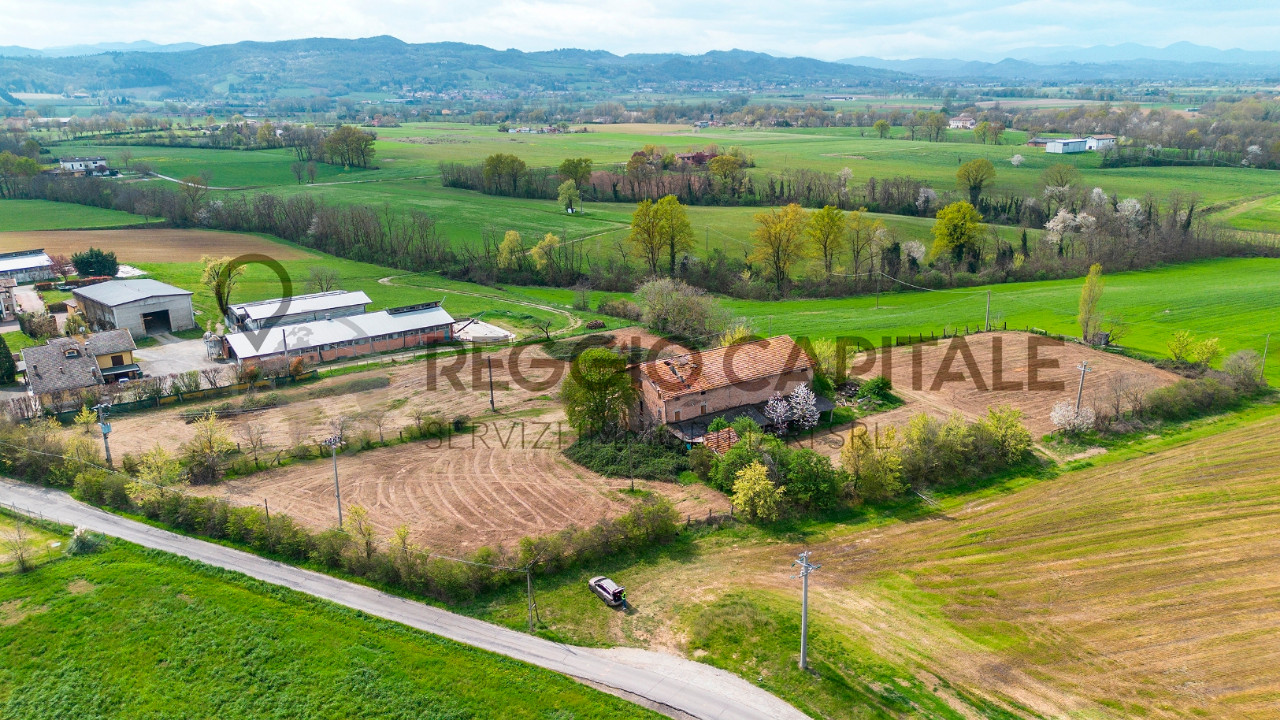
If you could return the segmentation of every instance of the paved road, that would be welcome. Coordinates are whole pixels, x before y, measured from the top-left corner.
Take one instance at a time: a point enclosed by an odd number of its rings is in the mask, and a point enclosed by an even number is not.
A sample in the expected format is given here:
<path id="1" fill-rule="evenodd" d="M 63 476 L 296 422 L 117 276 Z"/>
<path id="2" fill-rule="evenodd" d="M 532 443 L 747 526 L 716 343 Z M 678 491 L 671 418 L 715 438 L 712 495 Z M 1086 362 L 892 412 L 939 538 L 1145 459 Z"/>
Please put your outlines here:
<path id="1" fill-rule="evenodd" d="M 324 575 L 142 524 L 78 502 L 62 492 L 0 478 L 0 503 L 68 525 L 82 526 L 98 532 L 230 570 L 477 647 L 657 703 L 673 716 L 685 715 L 711 720 L 797 720 L 807 717 L 774 696 L 729 673 L 682 658 L 633 649 L 596 650 L 555 643 Z"/>

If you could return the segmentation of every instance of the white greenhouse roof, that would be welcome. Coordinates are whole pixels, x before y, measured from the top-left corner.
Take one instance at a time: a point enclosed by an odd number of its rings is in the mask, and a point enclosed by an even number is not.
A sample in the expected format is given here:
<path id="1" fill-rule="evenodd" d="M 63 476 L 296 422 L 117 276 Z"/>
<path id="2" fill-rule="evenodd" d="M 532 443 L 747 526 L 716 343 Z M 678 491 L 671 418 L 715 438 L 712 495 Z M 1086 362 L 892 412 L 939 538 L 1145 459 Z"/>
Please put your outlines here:
<path id="1" fill-rule="evenodd" d="M 17 254 L 7 257 L 0 257 L 0 272 L 13 272 L 43 267 L 52 266 L 52 261 L 46 253 L 38 251 L 26 254 Z"/>
<path id="2" fill-rule="evenodd" d="M 236 357 L 243 359 L 266 356 L 283 353 L 287 349 L 291 351 L 311 349 L 320 346 L 366 339 L 381 336 L 452 325 L 454 319 L 439 305 L 412 311 L 400 312 L 386 310 L 370 313 L 275 327 L 268 330 L 240 332 L 227 335 L 226 339 Z"/>
<path id="3" fill-rule="evenodd" d="M 283 298 L 244 303 L 233 304 L 229 306 L 232 314 L 258 320 L 301 314 L 306 314 L 360 305 L 363 306 L 371 303 L 370 298 L 362 291 L 344 291 L 338 290 Z"/>

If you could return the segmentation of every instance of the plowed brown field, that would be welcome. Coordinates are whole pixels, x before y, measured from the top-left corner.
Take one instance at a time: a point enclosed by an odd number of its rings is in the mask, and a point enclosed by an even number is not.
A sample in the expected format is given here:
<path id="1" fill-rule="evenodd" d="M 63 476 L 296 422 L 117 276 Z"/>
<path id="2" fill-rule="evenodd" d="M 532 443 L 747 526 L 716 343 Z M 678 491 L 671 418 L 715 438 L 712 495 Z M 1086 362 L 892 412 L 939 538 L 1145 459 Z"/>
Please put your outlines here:
<path id="1" fill-rule="evenodd" d="M 122 263 L 164 263 L 197 262 L 202 256 L 211 254 L 236 256 L 255 253 L 265 254 L 277 260 L 293 260 L 313 257 L 300 249 L 253 235 L 202 230 L 155 229 L 129 229 L 123 230 L 45 231 L 11 232 L 0 233 L 0 253 L 42 247 L 46 252 L 69 255 L 93 247 L 114 251 Z"/>

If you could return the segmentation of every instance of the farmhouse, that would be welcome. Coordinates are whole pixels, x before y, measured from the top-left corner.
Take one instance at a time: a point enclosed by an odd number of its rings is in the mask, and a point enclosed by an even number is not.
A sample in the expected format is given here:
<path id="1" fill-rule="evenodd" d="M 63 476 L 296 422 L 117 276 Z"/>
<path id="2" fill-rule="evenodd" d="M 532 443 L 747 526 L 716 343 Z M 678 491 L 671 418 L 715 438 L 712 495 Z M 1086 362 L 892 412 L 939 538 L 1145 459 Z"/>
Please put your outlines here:
<path id="1" fill-rule="evenodd" d="M 1072 154 L 1085 152 L 1087 148 L 1087 141 L 1082 138 L 1071 138 L 1069 139 L 1052 139 L 1047 142 L 1045 146 L 1046 153 L 1055 154 Z"/>
<path id="2" fill-rule="evenodd" d="M 229 334 L 224 338 L 226 354 L 241 366 L 252 366 L 271 359 L 303 358 L 312 364 L 368 354 L 386 352 L 452 340 L 453 318 L 436 302 L 422 304 L 389 309 L 377 312 L 273 327 L 262 330 Z"/>
<path id="3" fill-rule="evenodd" d="M 1090 136 L 1086 138 L 1086 149 L 1092 151 L 1106 150 L 1115 147 L 1117 142 L 1117 137 L 1109 134 Z"/>
<path id="4" fill-rule="evenodd" d="M 78 175 L 107 175 L 111 173 L 105 157 L 81 157 L 63 158 L 58 160 L 60 173 Z"/>
<path id="5" fill-rule="evenodd" d="M 96 329 L 128 329 L 135 338 L 159 332 L 179 331 L 196 328 L 191 292 L 151 279 L 132 279 L 104 282 L 74 289 L 72 293 L 90 326 Z"/>
<path id="6" fill-rule="evenodd" d="M 259 330 L 271 327 L 363 314 L 372 300 L 362 291 L 350 292 L 337 290 L 297 296 L 229 305 L 226 317 L 228 327 L 237 330 Z"/>
<path id="7" fill-rule="evenodd" d="M 634 423 L 644 428 L 666 425 L 671 432 L 689 444 L 703 442 L 709 424 L 717 415 L 732 419 L 745 414 L 762 424 L 768 424 L 761 412 L 762 407 L 775 393 L 788 394 L 798 386 L 811 383 L 813 376 L 813 363 L 807 353 L 789 337 L 780 336 L 767 339 L 641 363 L 634 367 L 634 377 L 639 386 L 639 403 L 634 414 Z M 831 409 L 830 403 L 820 404 L 820 410 Z"/>
<path id="8" fill-rule="evenodd" d="M 43 406 L 61 409 L 65 404 L 78 405 L 81 401 L 78 391 L 113 382 L 140 377 L 142 372 L 132 356 L 136 346 L 129 331 L 121 329 L 88 335 L 82 338 L 70 337 L 49 339 L 46 345 L 26 348 L 22 352 L 29 392 L 37 397 Z"/>
<path id="9" fill-rule="evenodd" d="M 11 278 L 18 284 L 24 284 L 53 279 L 55 275 L 52 261 L 42 248 L 4 253 L 0 254 L 0 278 Z"/>
<path id="10" fill-rule="evenodd" d="M 0 320 L 7 322 L 13 320 L 18 310 L 16 302 L 15 292 L 17 283 L 14 279 L 5 277 L 0 277 Z"/>
<path id="11" fill-rule="evenodd" d="M 973 129 L 976 125 L 976 119 L 971 115 L 967 113 L 963 113 L 955 117 L 950 118 L 949 123 L 949 129 Z"/>

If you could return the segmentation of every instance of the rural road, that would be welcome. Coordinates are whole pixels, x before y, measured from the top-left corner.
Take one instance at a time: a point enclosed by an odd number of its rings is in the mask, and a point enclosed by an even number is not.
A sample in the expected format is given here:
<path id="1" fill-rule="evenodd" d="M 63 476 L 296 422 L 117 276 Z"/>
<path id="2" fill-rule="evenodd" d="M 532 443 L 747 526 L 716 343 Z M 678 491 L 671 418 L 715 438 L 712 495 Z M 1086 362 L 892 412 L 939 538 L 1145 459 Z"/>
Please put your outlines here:
<path id="1" fill-rule="evenodd" d="M 77 526 L 236 572 L 463 643 L 574 677 L 632 699 L 643 698 L 650 707 L 675 717 L 692 717 L 709 720 L 796 720 L 808 717 L 765 691 L 725 671 L 677 657 L 635 649 L 589 649 L 552 642 L 372 589 L 233 549 L 162 530 L 84 504 L 59 491 L 0 478 L 0 503 L 63 524 Z"/>

